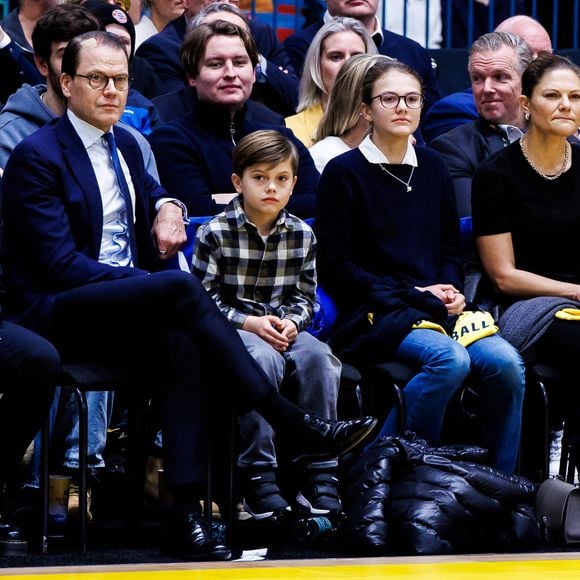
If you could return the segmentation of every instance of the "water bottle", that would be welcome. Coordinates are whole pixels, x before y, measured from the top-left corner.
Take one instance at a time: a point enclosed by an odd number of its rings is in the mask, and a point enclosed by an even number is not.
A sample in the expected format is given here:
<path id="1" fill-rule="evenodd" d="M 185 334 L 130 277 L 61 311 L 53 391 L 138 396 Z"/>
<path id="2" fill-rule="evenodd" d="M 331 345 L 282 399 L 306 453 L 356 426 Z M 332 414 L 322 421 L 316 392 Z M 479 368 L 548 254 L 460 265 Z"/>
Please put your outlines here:
<path id="1" fill-rule="evenodd" d="M 339 523 L 335 519 L 334 521 L 324 516 L 315 516 L 317 517 L 299 518 L 294 524 L 292 530 L 292 534 L 297 541 L 301 543 L 311 543 L 318 540 L 326 540 L 334 536 L 339 531 Z"/>

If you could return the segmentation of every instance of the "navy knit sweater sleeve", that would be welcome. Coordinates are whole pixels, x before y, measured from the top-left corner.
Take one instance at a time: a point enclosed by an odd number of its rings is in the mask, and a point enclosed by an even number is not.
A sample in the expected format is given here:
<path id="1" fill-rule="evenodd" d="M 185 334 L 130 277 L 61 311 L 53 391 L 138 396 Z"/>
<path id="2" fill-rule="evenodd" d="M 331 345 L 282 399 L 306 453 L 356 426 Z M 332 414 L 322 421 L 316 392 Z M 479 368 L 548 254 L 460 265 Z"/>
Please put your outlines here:
<path id="1" fill-rule="evenodd" d="M 411 181 L 412 191 L 407 193 L 405 186 L 382 170 L 378 164 L 370 164 L 357 148 L 338 157 L 328 164 L 320 179 L 315 226 L 319 245 L 318 261 L 320 284 L 345 308 L 355 308 L 368 298 L 369 292 L 376 286 L 393 289 L 406 289 L 438 283 L 450 283 L 462 289 L 461 255 L 459 226 L 451 178 L 438 155 L 428 149 L 417 147 L 418 166 L 415 170 Z M 411 167 L 407 165 L 389 165 L 387 169 L 404 181 L 409 179 Z"/>

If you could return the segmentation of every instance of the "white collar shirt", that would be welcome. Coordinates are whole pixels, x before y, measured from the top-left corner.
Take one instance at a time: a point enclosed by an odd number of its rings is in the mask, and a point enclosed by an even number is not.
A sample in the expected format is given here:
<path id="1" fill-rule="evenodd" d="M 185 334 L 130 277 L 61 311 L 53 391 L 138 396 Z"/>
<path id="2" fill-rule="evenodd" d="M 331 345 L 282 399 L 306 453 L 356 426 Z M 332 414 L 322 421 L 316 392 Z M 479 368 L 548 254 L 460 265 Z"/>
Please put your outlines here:
<path id="1" fill-rule="evenodd" d="M 373 142 L 370 135 L 367 135 L 358 147 L 362 154 L 369 163 L 376 164 L 393 164 L 388 158 Z M 417 168 L 418 163 L 415 149 L 413 145 L 409 142 L 407 146 L 407 149 L 400 164 L 403 165 L 409 165 Z"/>
<path id="2" fill-rule="evenodd" d="M 103 138 L 104 132 L 76 116 L 71 110 L 66 110 L 68 118 L 83 144 L 90 159 L 100 192 L 103 210 L 103 226 L 99 256 L 99 262 L 115 266 L 128 266 L 132 265 L 125 201 L 122 193 L 119 187 L 108 147 Z M 122 170 L 128 185 L 132 201 L 132 205 L 135 209 L 135 191 L 128 166 L 121 152 L 118 148 L 118 152 Z M 135 222 L 134 208 L 131 219 Z"/>

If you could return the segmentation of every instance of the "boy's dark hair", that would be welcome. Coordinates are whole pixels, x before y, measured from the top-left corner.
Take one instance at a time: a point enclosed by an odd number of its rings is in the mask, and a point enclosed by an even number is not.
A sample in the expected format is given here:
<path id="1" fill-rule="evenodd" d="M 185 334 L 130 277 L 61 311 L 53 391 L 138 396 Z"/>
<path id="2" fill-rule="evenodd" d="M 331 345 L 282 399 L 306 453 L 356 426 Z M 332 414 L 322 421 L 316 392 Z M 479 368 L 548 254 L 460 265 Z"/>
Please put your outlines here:
<path id="1" fill-rule="evenodd" d="M 121 51 L 128 60 L 127 54 L 124 46 L 117 36 L 105 31 L 92 31 L 80 35 L 71 40 L 64 51 L 62 62 L 62 73 L 65 73 L 72 77 L 76 75 L 80 59 L 80 54 L 83 47 L 88 40 L 95 39 L 95 46 L 107 46 Z"/>
<path id="2" fill-rule="evenodd" d="M 233 167 L 234 173 L 241 177 L 245 169 L 252 165 L 261 164 L 266 164 L 273 166 L 289 159 L 294 175 L 298 173 L 299 155 L 296 146 L 284 135 L 278 131 L 274 130 L 257 130 L 242 138 L 233 151 Z"/>
<path id="3" fill-rule="evenodd" d="M 85 8 L 80 5 L 70 4 L 62 4 L 48 10 L 38 21 L 32 33 L 32 42 L 35 55 L 48 62 L 51 55 L 52 43 L 68 42 L 80 34 L 91 31 L 99 30 L 100 26 L 98 19 Z"/>

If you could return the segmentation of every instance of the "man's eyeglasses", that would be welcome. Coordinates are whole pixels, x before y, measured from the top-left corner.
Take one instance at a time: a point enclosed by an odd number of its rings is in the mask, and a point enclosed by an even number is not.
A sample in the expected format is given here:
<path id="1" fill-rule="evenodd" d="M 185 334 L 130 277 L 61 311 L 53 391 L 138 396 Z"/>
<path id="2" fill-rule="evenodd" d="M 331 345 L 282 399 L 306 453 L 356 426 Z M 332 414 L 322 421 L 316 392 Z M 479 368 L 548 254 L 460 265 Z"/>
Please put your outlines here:
<path id="1" fill-rule="evenodd" d="M 399 95 L 395 93 L 387 92 L 372 97 L 371 100 L 378 99 L 383 107 L 389 109 L 394 109 L 398 107 L 401 100 L 403 100 L 408 108 L 413 109 L 419 109 L 423 104 L 424 99 L 422 94 L 416 93 L 410 93 L 406 95 Z"/>
<path id="2" fill-rule="evenodd" d="M 94 73 L 89 75 L 85 75 L 77 74 L 76 76 L 87 79 L 91 88 L 95 90 L 104 90 L 108 85 L 111 79 L 116 89 L 120 91 L 126 91 L 129 89 L 132 79 L 127 75 L 108 76 L 98 73 Z"/>

